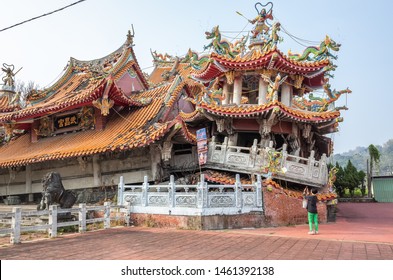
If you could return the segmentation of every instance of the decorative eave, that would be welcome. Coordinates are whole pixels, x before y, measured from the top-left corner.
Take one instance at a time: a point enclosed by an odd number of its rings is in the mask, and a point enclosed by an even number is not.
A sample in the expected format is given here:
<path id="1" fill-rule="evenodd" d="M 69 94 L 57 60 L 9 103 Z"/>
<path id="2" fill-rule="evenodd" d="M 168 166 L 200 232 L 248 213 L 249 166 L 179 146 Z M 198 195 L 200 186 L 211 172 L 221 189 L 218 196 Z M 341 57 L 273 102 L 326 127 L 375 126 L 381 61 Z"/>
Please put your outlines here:
<path id="1" fill-rule="evenodd" d="M 168 121 L 171 116 L 173 109 L 174 111 L 174 106 L 176 103 L 181 97 L 182 93 L 184 93 L 188 96 L 193 95 L 194 83 L 196 82 L 191 82 L 188 80 L 184 80 L 183 76 L 177 75 L 174 80 L 167 84 L 169 87 L 167 91 L 166 95 L 164 99 L 165 107 L 165 112 L 162 119 L 164 121 Z M 180 111 L 179 114 L 181 113 Z"/>
<path id="2" fill-rule="evenodd" d="M 126 109 L 110 116 L 106 127 L 103 131 L 95 130 L 88 130 L 70 134 L 63 134 L 47 138 L 42 141 L 32 143 L 28 134 L 23 135 L 0 147 L 0 167 L 5 168 L 15 166 L 20 166 L 52 160 L 57 160 L 104 153 L 109 152 L 121 151 L 144 147 L 148 146 L 152 143 L 161 139 L 179 120 L 161 123 L 157 121 L 162 114 L 162 109 L 165 105 L 163 99 L 169 87 L 162 87 L 141 93 L 138 98 L 152 99 L 150 103 L 142 107 L 137 107 L 133 106 L 130 110 Z M 185 128 L 181 128 L 186 136 L 192 141 L 192 134 Z M 15 155 L 15 150 L 21 151 Z"/>
<path id="3" fill-rule="evenodd" d="M 317 86 L 321 86 L 323 83 L 323 77 L 328 68 L 326 67 L 332 65 L 328 58 L 318 61 L 297 61 L 290 58 L 277 49 L 275 48 L 266 52 L 254 51 L 244 56 L 239 56 L 235 58 L 220 55 L 216 53 L 212 53 L 210 56 L 211 61 L 207 63 L 203 69 L 198 71 L 192 71 L 191 76 L 196 80 L 206 83 L 228 71 L 243 71 L 250 70 L 273 69 L 284 73 L 302 75 L 305 77 L 305 84 L 312 87 Z"/>
<path id="4" fill-rule="evenodd" d="M 139 95 L 131 95 L 130 97 L 124 94 L 122 90 L 118 87 L 113 76 L 107 76 L 109 77 L 94 81 L 90 81 L 89 86 L 85 90 L 67 92 L 61 96 L 59 95 L 53 98 L 23 109 L 5 114 L 0 117 L 0 123 L 10 121 L 19 121 L 36 118 L 41 116 L 48 115 L 89 105 L 93 105 L 98 101 L 104 99 L 111 100 L 115 104 L 123 106 L 136 106 L 138 107 L 147 105 L 151 102 L 151 98 L 139 97 Z M 86 80 L 82 77 L 75 76 L 69 83 L 76 82 L 82 83 Z"/>
<path id="5" fill-rule="evenodd" d="M 222 117 L 243 118 L 250 118 L 254 119 L 269 115 L 272 111 L 281 119 L 291 119 L 299 122 L 310 123 L 323 123 L 330 122 L 336 119 L 340 116 L 340 111 L 317 112 L 313 112 L 300 110 L 292 108 L 286 106 L 280 102 L 275 101 L 270 103 L 261 105 L 240 105 L 220 106 L 213 104 L 208 104 L 204 102 L 199 105 L 199 107 L 209 114 Z"/>
<path id="6" fill-rule="evenodd" d="M 206 118 L 202 112 L 198 109 L 197 109 L 192 112 L 188 113 L 182 112 L 179 113 L 179 116 L 184 122 L 189 123 L 196 121 L 203 120 L 201 119 L 206 119 Z"/>
<path id="7" fill-rule="evenodd" d="M 31 119 L 45 115 L 49 115 L 54 113 L 72 109 L 88 105 L 91 105 L 93 101 L 101 97 L 104 90 L 106 88 L 107 82 L 106 80 L 102 80 L 101 82 L 92 89 L 83 92 L 70 97 L 67 96 L 53 101 L 48 104 L 46 103 L 40 103 L 35 106 L 27 107 L 21 110 L 0 116 L 0 121 L 1 123 L 9 121 L 19 121 L 29 119 Z"/>
<path id="8" fill-rule="evenodd" d="M 191 144 L 196 144 L 197 140 L 196 138 L 196 134 L 191 132 L 188 128 L 187 124 L 184 122 L 182 118 L 178 116 L 169 123 L 168 129 L 173 129 L 176 133 L 177 136 L 181 136 L 185 141 Z"/>

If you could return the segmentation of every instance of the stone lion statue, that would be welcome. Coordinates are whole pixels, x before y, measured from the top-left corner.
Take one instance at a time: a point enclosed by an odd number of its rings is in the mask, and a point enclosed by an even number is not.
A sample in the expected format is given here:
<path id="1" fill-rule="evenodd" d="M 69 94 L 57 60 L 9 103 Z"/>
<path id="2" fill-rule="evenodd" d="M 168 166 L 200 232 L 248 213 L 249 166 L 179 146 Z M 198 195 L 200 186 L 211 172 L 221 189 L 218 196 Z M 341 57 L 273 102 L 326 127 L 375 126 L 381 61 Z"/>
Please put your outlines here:
<path id="1" fill-rule="evenodd" d="M 49 209 L 49 206 L 53 204 L 59 204 L 61 208 L 71 208 L 76 201 L 76 196 L 70 191 L 65 189 L 62 183 L 61 177 L 59 173 L 55 172 L 49 172 L 43 177 L 42 182 L 43 186 L 42 197 L 41 201 L 37 208 L 39 210 Z"/>

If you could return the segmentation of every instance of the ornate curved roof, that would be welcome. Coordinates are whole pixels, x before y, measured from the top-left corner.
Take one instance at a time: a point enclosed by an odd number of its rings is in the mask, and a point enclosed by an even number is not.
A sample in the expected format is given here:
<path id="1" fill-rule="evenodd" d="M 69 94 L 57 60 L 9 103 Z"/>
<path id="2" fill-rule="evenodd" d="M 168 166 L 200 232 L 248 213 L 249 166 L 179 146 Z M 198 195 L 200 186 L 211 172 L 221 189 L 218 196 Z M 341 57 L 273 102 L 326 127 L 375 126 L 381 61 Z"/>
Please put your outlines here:
<path id="1" fill-rule="evenodd" d="M 14 139 L 0 147 L 0 167 L 5 167 L 18 166 L 52 160 L 56 160 L 82 156 L 86 156 L 114 151 L 127 150 L 142 147 L 146 147 L 152 143 L 161 139 L 170 131 L 173 130 L 187 141 L 191 143 L 196 143 L 196 137 L 194 133 L 189 130 L 183 120 L 179 117 L 166 121 L 162 119 L 167 110 L 173 109 L 167 106 L 165 99 L 170 95 L 175 94 L 171 89 L 174 83 L 167 83 L 166 85 L 160 86 L 138 94 L 138 99 L 151 99 L 150 103 L 142 107 L 133 107 L 120 111 L 116 111 L 116 114 L 111 115 L 104 130 L 91 130 L 81 131 L 77 133 L 61 134 L 54 137 L 48 137 L 41 141 L 32 143 L 28 133 Z M 179 88 L 185 85 L 177 85 L 176 92 Z"/>
<path id="2" fill-rule="evenodd" d="M 132 46 L 132 38 L 128 37 L 127 41 L 116 51 L 102 58 L 88 61 L 83 61 L 71 58 L 62 77 L 47 89 L 31 92 L 27 99 L 28 105 L 23 109 L 0 116 L 0 122 L 9 121 L 21 121 L 68 110 L 75 108 L 94 104 L 93 102 L 100 99 L 108 99 L 113 100 L 114 104 L 125 106 L 143 106 L 147 104 L 149 100 L 137 98 L 137 92 L 148 89 L 148 84 L 136 60 Z"/>
<path id="3" fill-rule="evenodd" d="M 267 104 L 259 105 L 225 105 L 227 106 L 212 104 L 208 104 L 203 102 L 198 106 L 201 108 L 207 113 L 217 116 L 227 116 L 237 118 L 259 118 L 267 115 L 274 111 L 276 115 L 283 119 L 290 119 L 295 120 L 299 122 L 310 122 L 314 123 L 329 122 L 336 119 L 340 116 L 340 111 L 315 112 L 295 109 L 287 106 L 282 103 L 278 101 L 274 101 Z"/>
<path id="4" fill-rule="evenodd" d="M 295 75 L 301 75 L 305 77 L 303 83 L 311 87 L 318 87 L 324 85 L 324 75 L 330 65 L 329 59 L 325 59 L 318 61 L 298 61 L 290 58 L 274 47 L 273 49 L 262 52 L 258 50 L 255 50 L 243 56 L 237 56 L 233 58 L 215 53 L 211 53 L 210 58 L 202 69 L 192 71 L 191 76 L 195 79 L 202 82 L 208 82 L 217 77 L 229 71 L 249 71 L 267 69 L 276 70 L 285 73 Z"/>

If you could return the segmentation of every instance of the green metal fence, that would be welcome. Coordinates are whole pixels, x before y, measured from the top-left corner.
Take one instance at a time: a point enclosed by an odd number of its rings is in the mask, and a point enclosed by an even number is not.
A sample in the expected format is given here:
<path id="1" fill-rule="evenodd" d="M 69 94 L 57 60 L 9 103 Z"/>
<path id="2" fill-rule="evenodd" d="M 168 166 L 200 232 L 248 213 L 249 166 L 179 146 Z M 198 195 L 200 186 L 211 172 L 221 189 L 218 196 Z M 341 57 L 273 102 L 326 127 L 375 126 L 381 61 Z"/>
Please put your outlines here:
<path id="1" fill-rule="evenodd" d="M 393 202 L 393 176 L 376 176 L 372 178 L 373 189 L 374 193 L 374 197 L 377 202 Z"/>

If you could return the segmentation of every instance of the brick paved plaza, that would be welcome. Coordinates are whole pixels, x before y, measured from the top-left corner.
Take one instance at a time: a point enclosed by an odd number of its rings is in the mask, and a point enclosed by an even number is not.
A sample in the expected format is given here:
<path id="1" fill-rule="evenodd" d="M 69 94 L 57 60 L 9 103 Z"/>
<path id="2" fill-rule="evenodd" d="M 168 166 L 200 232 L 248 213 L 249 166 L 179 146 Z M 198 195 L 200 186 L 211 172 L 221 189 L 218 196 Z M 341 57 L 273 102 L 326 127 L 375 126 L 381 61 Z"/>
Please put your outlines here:
<path id="1" fill-rule="evenodd" d="M 134 227 L 122 227 L 96 231 L 83 234 L 72 234 L 53 239 L 47 239 L 14 245 L 10 245 L 0 248 L 0 255 L 2 260 L 23 260 L 30 259 L 51 260 L 55 259 L 74 260 L 84 259 L 93 260 L 218 260 L 258 260 L 262 259 L 279 260 L 393 260 L 393 203 L 340 203 L 336 223 L 320 224 L 320 235 L 311 236 L 307 234 L 308 226 L 304 225 L 272 228 L 208 231 L 199 231 Z"/>

